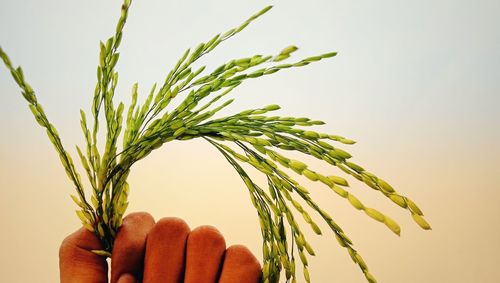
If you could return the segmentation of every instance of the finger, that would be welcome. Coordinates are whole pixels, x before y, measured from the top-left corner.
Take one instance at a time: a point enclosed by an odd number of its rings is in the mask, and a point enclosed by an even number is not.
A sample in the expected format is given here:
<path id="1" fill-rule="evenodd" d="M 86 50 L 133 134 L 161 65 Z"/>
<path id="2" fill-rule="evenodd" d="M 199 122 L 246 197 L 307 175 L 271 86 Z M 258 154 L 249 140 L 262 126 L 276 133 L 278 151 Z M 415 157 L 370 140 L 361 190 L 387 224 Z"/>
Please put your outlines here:
<path id="1" fill-rule="evenodd" d="M 213 283 L 217 282 L 218 275 L 221 265 L 221 261 L 225 251 L 226 246 L 224 238 L 216 228 L 211 226 L 202 226 L 193 230 L 188 237 L 186 251 L 186 264 L 184 278 L 184 283 Z"/>
<path id="2" fill-rule="evenodd" d="M 220 278 L 218 283 L 230 283 L 234 282 L 245 283 L 256 283 L 260 281 L 261 275 L 261 269 L 260 265 L 258 261 L 255 257 L 245 246 L 239 245 L 233 245 L 226 250 L 222 269 Z"/>
<path id="3" fill-rule="evenodd" d="M 144 274 L 143 283 L 176 283 L 181 281 L 183 277 L 184 268 L 185 250 L 186 242 L 190 229 L 184 221 L 178 218 L 163 218 L 155 224 L 149 233 L 146 242 L 146 251 L 144 265 Z"/>
<path id="4" fill-rule="evenodd" d="M 132 213 L 123 219 L 123 224 L 119 229 L 115 239 L 112 252 L 111 271 L 111 282 L 114 283 L 118 282 L 122 275 L 135 278 L 135 282 L 141 279 L 143 270 L 145 249 L 146 245 L 146 237 L 154 225 L 154 219 L 150 214 L 143 212 L 139 212 L 137 213 Z"/>
<path id="5" fill-rule="evenodd" d="M 103 248 L 98 238 L 91 232 L 83 228 L 81 228 L 64 239 L 60 247 L 59 254 L 60 280 L 61 283 L 107 283 L 108 266 L 105 258 L 91 252 L 91 250 L 101 250 Z"/>

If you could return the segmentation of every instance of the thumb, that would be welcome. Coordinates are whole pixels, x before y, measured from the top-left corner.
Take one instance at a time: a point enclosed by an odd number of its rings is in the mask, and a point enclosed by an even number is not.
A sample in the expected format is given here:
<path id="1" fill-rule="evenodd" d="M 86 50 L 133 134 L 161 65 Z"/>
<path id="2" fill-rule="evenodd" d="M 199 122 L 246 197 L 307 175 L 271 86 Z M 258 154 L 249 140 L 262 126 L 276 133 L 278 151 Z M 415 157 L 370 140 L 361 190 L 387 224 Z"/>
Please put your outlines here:
<path id="1" fill-rule="evenodd" d="M 61 283 L 107 283 L 108 265 L 106 259 L 103 257 L 92 253 L 91 250 L 98 250 L 103 248 L 98 238 L 92 233 L 84 228 L 81 228 L 64 239 L 60 247 L 59 254 L 60 280 Z"/>

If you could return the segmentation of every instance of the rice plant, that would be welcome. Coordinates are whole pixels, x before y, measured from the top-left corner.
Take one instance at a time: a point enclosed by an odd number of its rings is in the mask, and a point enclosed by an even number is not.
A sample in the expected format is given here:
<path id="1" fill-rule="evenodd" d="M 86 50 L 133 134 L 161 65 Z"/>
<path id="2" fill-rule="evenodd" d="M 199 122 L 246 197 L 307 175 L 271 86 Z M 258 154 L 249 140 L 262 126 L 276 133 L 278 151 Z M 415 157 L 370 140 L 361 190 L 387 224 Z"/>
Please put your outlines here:
<path id="1" fill-rule="evenodd" d="M 313 131 L 309 127 L 325 123 L 307 118 L 271 116 L 271 112 L 279 109 L 279 105 L 270 105 L 255 109 L 251 109 L 220 118 L 212 118 L 221 110 L 230 106 L 234 99 L 227 99 L 228 94 L 244 82 L 288 69 L 301 67 L 336 56 L 336 51 L 285 63 L 298 48 L 291 45 L 274 54 L 249 56 L 231 60 L 212 70 L 194 66 L 197 60 L 207 55 L 222 43 L 241 32 L 250 24 L 272 8 L 268 6 L 252 16 L 238 26 L 216 35 L 185 52 L 168 74 L 162 84 L 153 84 L 144 103 L 140 106 L 137 101 L 139 95 L 138 84 L 133 84 L 131 92 L 131 102 L 126 110 L 124 102 L 116 103 L 113 98 L 118 81 L 118 73 L 114 70 L 120 55 L 118 50 L 123 37 L 123 32 L 132 0 L 124 0 L 114 36 L 100 43 L 97 79 L 90 113 L 80 110 L 81 125 L 86 145 L 75 148 L 91 187 L 91 195 L 86 195 L 80 176 L 74 166 L 72 158 L 63 145 L 56 129 L 49 121 L 31 86 L 27 83 L 21 67 L 15 67 L 5 52 L 0 47 L 0 56 L 12 75 L 38 124 L 45 129 L 76 191 L 71 197 L 78 207 L 77 214 L 83 225 L 101 240 L 105 249 L 94 252 L 103 256 L 111 256 L 113 242 L 128 204 L 129 187 L 127 178 L 133 165 L 169 141 L 201 138 L 217 149 L 239 175 L 248 190 L 250 198 L 259 218 L 263 242 L 263 283 L 278 282 L 283 272 L 286 282 L 296 282 L 296 255 L 303 266 L 303 277 L 309 283 L 308 256 L 314 256 L 315 252 L 305 237 L 304 228 L 297 224 L 296 217 L 302 217 L 316 234 L 323 233 L 312 219 L 311 213 L 317 214 L 325 221 L 340 245 L 346 249 L 352 259 L 360 268 L 369 282 L 376 282 L 364 261 L 342 229 L 328 213 L 316 204 L 309 191 L 291 176 L 291 172 L 323 184 L 358 210 L 364 211 L 368 216 L 385 225 L 396 234 L 400 235 L 400 227 L 395 221 L 375 209 L 367 207 L 355 196 L 349 192 L 349 183 L 341 176 L 328 176 L 315 171 L 302 162 L 287 157 L 285 152 L 294 151 L 309 155 L 334 166 L 380 193 L 410 213 L 417 224 L 424 229 L 431 229 L 418 206 L 406 196 L 400 194 L 385 181 L 351 161 L 351 155 L 339 146 L 355 144 L 353 140 L 341 136 Z M 252 166 L 266 176 L 267 183 L 257 184 L 241 165 Z M 106 133 L 106 140 L 104 150 L 97 147 L 100 122 Z M 175 98 L 180 102 L 176 108 L 168 107 Z M 304 208 L 299 201 L 308 205 Z"/>

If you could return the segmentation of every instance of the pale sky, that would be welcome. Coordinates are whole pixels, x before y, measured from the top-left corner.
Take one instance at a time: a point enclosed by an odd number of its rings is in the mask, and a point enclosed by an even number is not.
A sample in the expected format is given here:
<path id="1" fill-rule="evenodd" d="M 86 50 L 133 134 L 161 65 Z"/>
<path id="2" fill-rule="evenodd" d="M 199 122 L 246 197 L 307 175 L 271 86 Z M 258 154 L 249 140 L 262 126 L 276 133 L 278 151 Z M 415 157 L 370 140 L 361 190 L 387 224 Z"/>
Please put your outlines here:
<path id="1" fill-rule="evenodd" d="M 313 195 L 346 231 L 378 280 L 383 283 L 452 282 L 498 282 L 500 257 L 500 118 L 500 1 L 294 1 L 231 1 L 227 0 L 197 1 L 135 0 L 132 6 L 122 42 L 119 64 L 120 80 L 116 98 L 128 103 L 132 83 L 138 82 L 143 95 L 154 82 L 160 82 L 186 49 L 240 23 L 253 13 L 271 3 L 275 6 L 270 12 L 201 62 L 212 68 L 227 60 L 257 54 L 274 54 L 292 43 L 300 48 L 294 55 L 298 58 L 338 50 L 338 56 L 323 62 L 245 83 L 231 96 L 237 99 L 226 113 L 275 103 L 281 105 L 280 115 L 310 117 L 328 122 L 316 130 L 347 136 L 359 142 L 347 147 L 356 161 L 388 181 L 419 204 L 433 227 L 433 231 L 420 231 L 407 213 L 352 179 L 352 191 L 367 203 L 391 216 L 402 225 L 402 236 L 398 237 L 317 183 L 306 183 Z M 4 282 L 58 282 L 58 246 L 62 239 L 79 226 L 69 195 L 73 190 L 48 139 L 36 124 L 9 73 L 0 65 L 0 95 L 2 130 L 0 145 L 0 221 L 3 225 L 0 240 L 0 273 Z M 74 155 L 74 144 L 83 144 L 79 123 L 79 108 L 89 109 L 96 78 L 95 72 L 98 60 L 98 42 L 113 35 L 121 1 L 0 0 L 0 44 L 15 64 L 22 65 L 27 80 L 34 88 L 49 117 L 58 130 L 67 149 Z M 149 211 L 156 217 L 177 216 L 185 219 L 192 228 L 204 224 L 216 225 L 226 237 L 228 244 L 244 243 L 260 258 L 261 239 L 256 216 L 243 183 L 213 148 L 200 140 L 186 143 L 172 142 L 137 165 L 130 177 L 131 191 L 129 211 Z M 318 238 L 310 232 L 309 237 L 318 254 L 311 262 L 311 282 L 365 282 L 362 274 L 329 232 Z M 317 168 L 326 171 L 332 168 L 314 163 Z"/>

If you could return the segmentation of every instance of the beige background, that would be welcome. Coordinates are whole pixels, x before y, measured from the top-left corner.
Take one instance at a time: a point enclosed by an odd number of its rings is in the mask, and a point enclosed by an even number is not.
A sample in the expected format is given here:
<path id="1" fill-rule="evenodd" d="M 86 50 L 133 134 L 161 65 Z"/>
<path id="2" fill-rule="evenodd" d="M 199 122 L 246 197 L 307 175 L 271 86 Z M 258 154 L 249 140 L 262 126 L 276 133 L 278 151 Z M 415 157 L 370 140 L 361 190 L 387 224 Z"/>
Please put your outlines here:
<path id="1" fill-rule="evenodd" d="M 293 42 L 300 47 L 297 57 L 334 50 L 340 52 L 338 57 L 326 62 L 245 84 L 234 95 L 238 99 L 228 112 L 279 102 L 282 115 L 307 116 L 328 122 L 316 130 L 344 135 L 359 141 L 356 145 L 342 147 L 354 154 L 354 160 L 389 181 L 399 190 L 412 198 L 421 206 L 434 229 L 429 232 L 420 230 L 406 213 L 369 189 L 351 179 L 352 191 L 368 204 L 390 215 L 401 224 L 403 230 L 400 238 L 354 209 L 319 184 L 306 183 L 319 203 L 331 213 L 346 230 L 380 282 L 499 282 L 500 274 L 500 205 L 500 118 L 498 111 L 500 104 L 500 22 L 498 1 L 271 1 L 277 7 L 247 31 L 222 47 L 203 63 L 213 67 L 219 62 L 244 55 L 274 53 Z M 1 138 L 0 143 L 0 282 L 58 282 L 57 252 L 60 241 L 79 226 L 69 194 L 74 193 L 43 131 L 38 128 L 8 73 L 0 67 Z M 121 1 L 26 1 L 0 0 L 0 42 L 16 64 L 21 64 L 53 123 L 57 126 L 68 149 L 74 154 L 73 145 L 82 142 L 78 121 L 78 108 L 88 109 L 94 85 L 99 41 L 112 33 Z M 213 224 L 221 230 L 229 244 L 245 243 L 260 257 L 260 237 L 256 215 L 241 181 L 214 149 L 202 141 L 169 144 L 137 165 L 130 177 L 131 191 L 129 211 L 150 211 L 155 217 L 178 216 L 186 219 L 192 228 L 202 224 Z M 143 91 L 162 78 L 185 49 L 237 24 L 269 1 L 150 1 L 134 2 L 125 34 L 119 68 L 121 76 L 118 98 L 127 101 L 132 82 L 138 81 Z M 312 282 L 364 282 L 362 274 L 322 224 L 325 236 L 308 235 L 318 254 L 311 262 Z M 334 169 L 312 162 L 311 166 L 323 172 L 337 173 Z"/>

